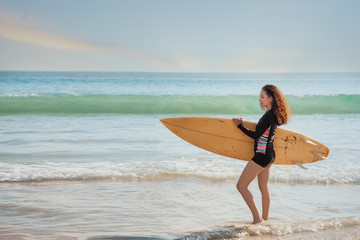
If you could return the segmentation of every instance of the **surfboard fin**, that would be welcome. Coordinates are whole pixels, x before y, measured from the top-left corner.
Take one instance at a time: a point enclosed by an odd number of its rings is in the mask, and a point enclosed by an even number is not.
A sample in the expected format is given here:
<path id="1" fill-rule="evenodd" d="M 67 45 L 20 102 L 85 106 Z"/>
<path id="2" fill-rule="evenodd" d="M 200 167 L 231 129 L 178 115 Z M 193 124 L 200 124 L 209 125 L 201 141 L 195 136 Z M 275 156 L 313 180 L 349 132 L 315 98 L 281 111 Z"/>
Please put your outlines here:
<path id="1" fill-rule="evenodd" d="M 300 139 L 303 141 L 309 144 L 316 145 L 317 145 L 317 144 L 308 139 Z"/>
<path id="2" fill-rule="evenodd" d="M 307 170 L 307 168 L 302 165 L 303 164 L 297 161 L 291 161 L 301 168 Z"/>
<path id="3" fill-rule="evenodd" d="M 322 155 L 324 154 L 321 153 L 316 151 L 312 151 L 312 153 L 319 157 L 323 159 L 327 158 L 326 157 Z"/>

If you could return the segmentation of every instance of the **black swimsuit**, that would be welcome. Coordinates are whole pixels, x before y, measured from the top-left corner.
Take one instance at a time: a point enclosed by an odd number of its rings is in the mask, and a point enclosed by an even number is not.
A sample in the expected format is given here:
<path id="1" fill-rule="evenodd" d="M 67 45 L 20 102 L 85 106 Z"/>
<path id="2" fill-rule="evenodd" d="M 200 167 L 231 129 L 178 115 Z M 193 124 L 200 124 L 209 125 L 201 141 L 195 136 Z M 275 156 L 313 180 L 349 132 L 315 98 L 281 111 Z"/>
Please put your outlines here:
<path id="1" fill-rule="evenodd" d="M 264 168 L 275 161 L 275 153 L 273 147 L 273 143 L 274 137 L 277 127 L 275 116 L 273 110 L 269 110 L 262 116 L 258 123 L 254 132 L 244 127 L 241 123 L 238 127 L 244 133 L 255 140 L 254 147 L 255 154 L 252 160 L 256 163 Z"/>

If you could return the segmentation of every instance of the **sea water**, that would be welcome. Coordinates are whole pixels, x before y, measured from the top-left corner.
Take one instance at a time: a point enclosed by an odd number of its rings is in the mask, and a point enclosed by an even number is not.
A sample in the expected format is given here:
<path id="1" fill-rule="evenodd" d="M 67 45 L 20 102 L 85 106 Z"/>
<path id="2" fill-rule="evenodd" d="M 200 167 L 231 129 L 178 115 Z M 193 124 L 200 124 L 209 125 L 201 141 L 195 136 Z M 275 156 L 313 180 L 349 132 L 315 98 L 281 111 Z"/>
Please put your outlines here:
<path id="1" fill-rule="evenodd" d="M 227 239 L 360 239 L 360 147 L 358 135 L 360 131 L 360 73 L 263 73 L 259 74 L 201 73 L 153 73 L 131 72 L 114 73 L 84 72 L 0 72 L 0 239 Z M 256 225 L 247 224 L 252 220 L 251 213 L 235 187 L 246 162 L 219 156 L 200 149 L 178 138 L 162 125 L 159 119 L 184 116 L 239 117 L 256 123 L 263 113 L 259 106 L 258 97 L 261 87 L 266 84 L 276 84 L 287 97 L 293 113 L 291 120 L 284 128 L 299 132 L 325 144 L 331 150 L 328 159 L 307 165 L 308 171 L 295 166 L 272 166 L 270 178 L 271 204 L 269 221 Z M 255 181 L 249 186 L 261 213 L 261 197 Z"/>

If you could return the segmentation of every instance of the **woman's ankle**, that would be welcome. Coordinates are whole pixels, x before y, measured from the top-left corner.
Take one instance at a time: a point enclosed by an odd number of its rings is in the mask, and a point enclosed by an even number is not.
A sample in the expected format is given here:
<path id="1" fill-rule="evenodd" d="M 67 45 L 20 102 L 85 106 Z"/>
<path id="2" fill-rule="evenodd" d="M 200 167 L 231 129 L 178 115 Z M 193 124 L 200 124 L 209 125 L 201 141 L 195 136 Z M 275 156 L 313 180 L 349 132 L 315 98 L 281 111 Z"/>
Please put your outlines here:
<path id="1" fill-rule="evenodd" d="M 264 221 L 262 218 L 257 218 L 253 220 L 252 224 L 256 224 L 260 223 Z"/>

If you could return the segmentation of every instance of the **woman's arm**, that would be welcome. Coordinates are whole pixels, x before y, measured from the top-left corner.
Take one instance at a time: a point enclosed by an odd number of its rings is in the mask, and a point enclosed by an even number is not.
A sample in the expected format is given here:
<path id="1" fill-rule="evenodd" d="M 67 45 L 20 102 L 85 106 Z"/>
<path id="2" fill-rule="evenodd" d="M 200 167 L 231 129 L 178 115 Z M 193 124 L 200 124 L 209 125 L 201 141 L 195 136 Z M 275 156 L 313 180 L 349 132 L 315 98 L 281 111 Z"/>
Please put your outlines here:
<path id="1" fill-rule="evenodd" d="M 258 139 L 266 130 L 271 124 L 270 119 L 268 115 L 264 115 L 262 119 L 259 122 L 256 128 L 255 132 L 250 130 L 243 126 L 243 121 L 240 117 L 239 119 L 241 119 L 241 121 L 237 121 L 233 119 L 234 124 L 245 134 L 250 137 L 254 139 Z M 237 124 L 238 123 L 240 124 Z"/>

